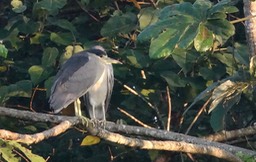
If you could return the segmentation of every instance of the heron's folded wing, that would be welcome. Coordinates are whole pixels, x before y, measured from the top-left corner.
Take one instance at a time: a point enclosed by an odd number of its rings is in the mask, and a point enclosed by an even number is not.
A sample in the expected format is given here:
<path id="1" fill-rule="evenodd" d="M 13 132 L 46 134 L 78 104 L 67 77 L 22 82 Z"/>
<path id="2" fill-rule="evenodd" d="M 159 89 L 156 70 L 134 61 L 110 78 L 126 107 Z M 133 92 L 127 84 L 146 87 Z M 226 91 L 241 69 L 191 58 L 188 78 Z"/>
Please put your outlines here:
<path id="1" fill-rule="evenodd" d="M 51 96 L 49 100 L 50 106 L 56 113 L 60 111 L 78 98 L 85 94 L 91 86 L 95 84 L 102 74 L 104 70 L 104 66 L 101 61 L 100 58 L 95 55 L 87 53 L 80 53 L 74 55 L 68 60 L 66 62 L 61 68 L 59 72 L 57 73 L 56 78 L 51 90 Z"/>

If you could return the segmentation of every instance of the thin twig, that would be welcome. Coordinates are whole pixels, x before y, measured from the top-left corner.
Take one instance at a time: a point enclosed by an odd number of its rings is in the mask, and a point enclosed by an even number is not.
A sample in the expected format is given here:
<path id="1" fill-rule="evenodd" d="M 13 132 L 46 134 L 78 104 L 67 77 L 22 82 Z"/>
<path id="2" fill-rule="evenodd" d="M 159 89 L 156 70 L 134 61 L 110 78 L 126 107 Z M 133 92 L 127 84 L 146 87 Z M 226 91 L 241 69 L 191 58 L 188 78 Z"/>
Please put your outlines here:
<path id="1" fill-rule="evenodd" d="M 35 89 L 34 87 L 34 90 L 31 96 L 29 109 L 33 112 L 35 112 L 35 110 L 33 108 L 33 102 L 35 94 L 39 85 L 37 85 Z"/>
<path id="2" fill-rule="evenodd" d="M 195 117 L 192 122 L 189 126 L 186 132 L 184 133 L 187 134 L 188 134 L 188 133 L 191 129 L 201 114 L 202 114 L 203 110 L 205 110 L 206 107 L 211 100 L 211 98 L 209 98 L 201 108 L 200 110 Z"/>
<path id="3" fill-rule="evenodd" d="M 90 12 L 86 9 L 85 8 L 78 0 L 76 0 L 76 1 L 83 11 L 84 11 L 93 19 L 97 22 L 100 22 L 96 17 L 89 13 Z"/>
<path id="4" fill-rule="evenodd" d="M 172 109 L 171 100 L 169 89 L 168 85 L 167 87 L 166 85 L 166 91 L 168 106 L 168 112 L 167 127 L 167 131 L 170 131 L 171 119 L 171 113 Z"/>
<path id="5" fill-rule="evenodd" d="M 230 21 L 231 24 L 233 24 L 245 21 L 253 18 L 256 17 L 256 15 L 249 15 L 249 16 L 236 20 Z"/>
<path id="6" fill-rule="evenodd" d="M 124 85 L 122 86 L 128 90 L 128 91 L 142 99 L 146 104 L 147 102 L 147 105 L 155 111 L 158 119 L 160 119 L 161 126 L 163 126 L 162 119 L 159 111 L 157 107 L 156 107 L 151 103 L 142 95 L 138 92 L 131 88 L 127 85 L 122 83 L 122 82 L 115 78 L 115 82 L 116 80 L 119 84 Z"/>
<path id="7" fill-rule="evenodd" d="M 144 123 L 133 116 L 129 113 L 122 109 L 118 107 L 117 109 L 121 112 L 129 117 L 137 123 L 146 128 L 154 128 Z"/>

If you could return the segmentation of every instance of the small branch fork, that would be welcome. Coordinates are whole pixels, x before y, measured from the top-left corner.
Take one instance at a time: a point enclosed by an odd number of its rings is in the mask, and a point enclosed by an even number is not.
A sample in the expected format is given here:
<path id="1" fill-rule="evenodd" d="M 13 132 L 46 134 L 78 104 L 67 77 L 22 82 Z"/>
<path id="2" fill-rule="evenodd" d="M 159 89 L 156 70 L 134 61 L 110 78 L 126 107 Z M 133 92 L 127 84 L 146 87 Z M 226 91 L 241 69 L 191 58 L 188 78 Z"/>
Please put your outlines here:
<path id="1" fill-rule="evenodd" d="M 105 128 L 98 127 L 98 129 L 93 122 L 89 120 L 85 121 L 78 117 L 71 117 L 38 113 L 26 111 L 17 110 L 9 108 L 0 107 L 0 115 L 7 116 L 19 119 L 28 120 L 37 122 L 41 122 L 60 123 L 52 128 L 39 133 L 33 134 L 20 134 L 5 130 L 1 129 L 0 132 L 0 138 L 8 140 L 15 140 L 23 143 L 30 144 L 39 142 L 48 138 L 56 136 L 66 131 L 74 126 L 82 126 L 88 130 L 91 134 L 96 135 L 108 141 L 132 147 L 138 147 L 142 149 L 149 149 L 160 150 L 175 151 L 191 153 L 204 154 L 210 155 L 230 161 L 236 162 L 240 162 L 242 160 L 234 155 L 238 152 L 256 157 L 256 152 L 249 150 L 220 143 L 208 141 L 203 139 L 190 136 L 173 132 L 149 128 L 145 128 L 141 127 L 115 124 L 111 122 L 107 122 L 103 127 Z M 137 135 L 147 137 L 145 138 L 151 137 L 152 140 L 147 140 L 135 138 L 131 138 L 120 134 L 120 133 L 128 135 Z M 256 130 L 256 125 L 254 129 Z M 119 133 L 112 133 L 117 132 Z"/>

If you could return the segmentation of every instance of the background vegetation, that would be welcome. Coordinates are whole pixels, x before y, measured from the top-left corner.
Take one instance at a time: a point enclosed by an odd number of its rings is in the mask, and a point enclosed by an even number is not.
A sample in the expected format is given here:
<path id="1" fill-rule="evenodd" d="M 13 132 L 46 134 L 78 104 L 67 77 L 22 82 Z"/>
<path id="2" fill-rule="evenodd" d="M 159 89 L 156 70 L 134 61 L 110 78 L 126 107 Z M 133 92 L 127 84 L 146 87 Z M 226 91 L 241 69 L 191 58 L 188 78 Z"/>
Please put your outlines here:
<path id="1" fill-rule="evenodd" d="M 171 131 L 186 133 L 197 136 L 208 135 L 218 131 L 238 129 L 252 125 L 255 121 L 255 72 L 253 68 L 249 69 L 249 62 L 250 56 L 246 45 L 244 27 L 243 23 L 233 23 L 236 19 L 243 18 L 242 1 L 224 0 L 219 2 L 215 0 L 159 0 L 155 2 L 151 1 L 121 0 L 114 1 L 104 0 L 32 0 L 28 1 L 16 0 L 9 1 L 4 0 L 0 2 L 0 56 L 0 103 L 7 107 L 42 112 L 49 112 L 48 98 L 52 80 L 62 63 L 74 53 L 98 44 L 105 47 L 110 57 L 118 59 L 124 64 L 114 66 L 116 81 L 110 107 L 108 113 L 108 120 L 113 121 L 121 119 L 126 123 L 132 125 L 138 124 L 119 111 L 118 106 L 143 122 L 156 128 L 166 129 L 169 109 L 167 87 L 170 91 L 172 112 L 171 119 Z M 33 151 L 31 158 L 38 155 L 50 161 L 109 161 L 129 161 L 146 162 L 151 161 L 161 153 L 114 145 L 103 141 L 99 144 L 90 147 L 80 146 L 81 140 L 87 135 L 76 130 L 72 130 L 60 136 L 26 148 Z M 46 129 L 53 125 L 46 123 L 33 123 L 12 119 L 5 117 L 0 117 L 0 127 L 4 129 L 13 130 L 23 133 L 31 133 Z M 4 156 L 1 160 L 10 158 L 18 161 L 24 159 L 16 153 L 10 150 L 19 146 L 5 141 L 0 141 L 5 144 L 7 149 L 0 151 Z M 189 159 L 185 154 L 171 153 L 172 161 L 179 161 Z M 190 125 L 207 100 L 207 105 L 190 130 Z M 216 160 L 206 156 L 195 156 L 199 161 Z M 250 141 L 238 143 L 243 147 L 250 147 L 255 149 Z M 136 91 L 137 95 L 128 90 L 123 85 L 128 86 Z M 19 151 L 24 153 L 24 147 L 20 147 Z"/>

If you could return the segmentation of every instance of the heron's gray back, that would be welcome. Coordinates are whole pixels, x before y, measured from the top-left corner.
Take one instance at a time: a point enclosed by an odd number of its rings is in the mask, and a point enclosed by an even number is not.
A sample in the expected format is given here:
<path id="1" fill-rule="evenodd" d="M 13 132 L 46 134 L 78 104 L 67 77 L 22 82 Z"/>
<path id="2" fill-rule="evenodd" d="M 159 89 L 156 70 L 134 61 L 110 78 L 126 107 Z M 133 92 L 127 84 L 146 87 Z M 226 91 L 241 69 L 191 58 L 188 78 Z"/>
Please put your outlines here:
<path id="1" fill-rule="evenodd" d="M 76 100 L 78 98 L 84 95 L 91 87 L 93 85 L 98 81 L 102 74 L 105 68 L 101 61 L 99 57 L 93 54 L 84 51 L 74 55 L 68 60 L 66 61 L 57 74 L 53 85 L 51 91 L 51 96 L 49 100 L 50 106 L 54 111 L 56 113 L 60 111 Z"/>

